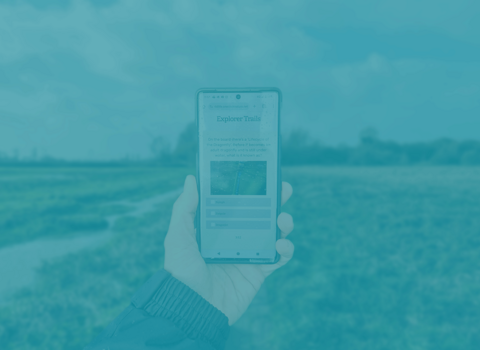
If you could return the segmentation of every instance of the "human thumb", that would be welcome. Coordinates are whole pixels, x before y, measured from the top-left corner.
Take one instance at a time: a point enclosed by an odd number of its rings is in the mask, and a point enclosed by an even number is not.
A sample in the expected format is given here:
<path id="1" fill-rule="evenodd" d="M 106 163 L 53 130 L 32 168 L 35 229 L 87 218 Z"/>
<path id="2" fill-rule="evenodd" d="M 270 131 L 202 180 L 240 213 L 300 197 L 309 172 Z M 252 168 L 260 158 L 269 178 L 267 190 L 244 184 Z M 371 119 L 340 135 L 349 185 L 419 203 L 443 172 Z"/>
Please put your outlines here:
<path id="1" fill-rule="evenodd" d="M 194 220 L 198 203 L 198 195 L 195 176 L 188 175 L 185 180 L 183 192 L 179 197 L 174 204 L 169 229 L 169 234 L 186 234 L 194 236 Z"/>

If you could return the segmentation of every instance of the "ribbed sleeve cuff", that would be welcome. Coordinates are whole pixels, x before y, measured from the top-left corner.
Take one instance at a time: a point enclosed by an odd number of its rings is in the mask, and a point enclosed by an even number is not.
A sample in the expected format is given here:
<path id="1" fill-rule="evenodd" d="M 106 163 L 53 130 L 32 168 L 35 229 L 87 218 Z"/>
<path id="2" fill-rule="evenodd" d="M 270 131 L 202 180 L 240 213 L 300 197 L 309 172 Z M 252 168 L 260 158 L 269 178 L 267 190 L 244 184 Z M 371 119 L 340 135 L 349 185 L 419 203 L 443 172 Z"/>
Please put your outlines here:
<path id="1" fill-rule="evenodd" d="M 207 342 L 217 349 L 223 349 L 229 334 L 228 318 L 224 314 L 187 286 L 179 281 L 163 270 L 162 272 L 163 278 L 157 283 L 158 287 L 146 303 L 142 303 L 143 308 L 149 315 L 162 317 L 171 321 L 179 328 L 186 333 L 189 338 L 194 339 L 198 339 Z"/>

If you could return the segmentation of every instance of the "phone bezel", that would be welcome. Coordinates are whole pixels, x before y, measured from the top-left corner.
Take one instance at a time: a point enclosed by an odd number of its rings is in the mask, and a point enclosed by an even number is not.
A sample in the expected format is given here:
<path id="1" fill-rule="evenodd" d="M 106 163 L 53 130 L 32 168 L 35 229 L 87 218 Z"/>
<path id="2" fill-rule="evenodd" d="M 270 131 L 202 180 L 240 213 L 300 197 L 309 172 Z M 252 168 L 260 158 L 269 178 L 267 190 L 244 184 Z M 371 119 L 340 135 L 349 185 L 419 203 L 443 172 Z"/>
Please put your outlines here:
<path id="1" fill-rule="evenodd" d="M 281 140 L 280 129 L 282 97 L 281 89 L 274 87 L 261 87 L 259 88 L 204 88 L 198 89 L 195 95 L 196 126 L 197 130 L 197 143 L 196 166 L 197 187 L 199 198 L 195 219 L 196 237 L 200 254 L 201 252 L 200 208 L 202 201 L 202 195 L 200 185 L 199 154 L 199 144 L 200 140 L 199 129 L 199 104 L 198 102 L 200 93 L 238 93 L 273 92 L 277 93 L 278 97 L 278 126 L 277 131 L 278 135 L 277 154 L 277 193 L 276 218 L 280 214 L 281 206 L 282 179 L 281 172 Z M 262 259 L 242 258 L 203 258 L 206 263 L 213 264 L 274 264 L 279 261 L 280 255 L 276 251 L 275 259 L 272 261 L 255 261 Z M 281 231 L 276 224 L 276 241 L 281 237 Z"/>

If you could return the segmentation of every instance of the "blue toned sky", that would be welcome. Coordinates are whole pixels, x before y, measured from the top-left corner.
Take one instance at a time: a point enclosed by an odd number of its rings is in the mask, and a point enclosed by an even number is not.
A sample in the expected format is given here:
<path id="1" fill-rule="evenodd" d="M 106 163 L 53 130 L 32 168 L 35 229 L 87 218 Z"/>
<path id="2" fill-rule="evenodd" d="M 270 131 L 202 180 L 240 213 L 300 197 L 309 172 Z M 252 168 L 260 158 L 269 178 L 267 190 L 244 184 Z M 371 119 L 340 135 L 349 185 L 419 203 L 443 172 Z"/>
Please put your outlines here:
<path id="1" fill-rule="evenodd" d="M 313 137 L 329 144 L 356 144 L 360 130 L 375 126 L 382 138 L 405 142 L 448 137 L 459 139 L 480 139 L 480 0 L 396 0 L 238 1 L 140 1 L 0 0 L 0 152 L 29 156 L 35 148 L 38 154 L 74 159 L 103 159 L 133 156 L 148 157 L 151 137 L 162 136 L 173 142 L 188 122 L 194 119 L 194 93 L 200 87 L 247 86 L 278 86 L 284 93 L 283 131 L 287 133 L 294 128 L 308 129 Z"/>

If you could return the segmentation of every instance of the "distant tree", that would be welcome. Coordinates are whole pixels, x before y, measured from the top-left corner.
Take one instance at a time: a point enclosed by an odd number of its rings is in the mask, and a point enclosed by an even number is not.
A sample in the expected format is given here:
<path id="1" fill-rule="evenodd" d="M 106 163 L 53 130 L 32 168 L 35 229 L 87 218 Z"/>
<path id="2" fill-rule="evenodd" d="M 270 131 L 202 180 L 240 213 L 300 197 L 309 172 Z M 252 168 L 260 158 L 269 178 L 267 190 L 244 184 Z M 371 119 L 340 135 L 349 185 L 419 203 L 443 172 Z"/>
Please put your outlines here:
<path id="1" fill-rule="evenodd" d="M 193 122 L 188 124 L 181 134 L 179 136 L 176 147 L 172 153 L 172 163 L 179 165 L 194 166 L 196 161 L 197 143 L 197 130 L 195 122 Z"/>
<path id="2" fill-rule="evenodd" d="M 460 147 L 462 149 L 462 153 L 460 161 L 460 164 L 469 165 L 480 165 L 480 142 L 472 141 L 466 141 L 461 144 Z"/>
<path id="3" fill-rule="evenodd" d="M 446 138 L 434 141 L 432 145 L 434 149 L 434 151 L 429 163 L 443 165 L 452 165 L 460 163 L 461 155 L 460 155 L 458 142 Z"/>
<path id="4" fill-rule="evenodd" d="M 153 155 L 156 160 L 162 163 L 170 163 L 171 161 L 171 148 L 170 144 L 165 138 L 161 136 L 156 136 L 152 141 L 150 145 L 150 149 Z"/>
<path id="5" fill-rule="evenodd" d="M 408 164 L 415 165 L 428 163 L 432 157 L 434 150 L 432 146 L 427 143 L 422 142 L 420 143 L 416 143 L 406 144 L 402 145 L 403 150 L 405 155 L 407 165 Z"/>
<path id="6" fill-rule="evenodd" d="M 370 127 L 369 128 L 363 129 L 360 133 L 360 140 L 361 144 L 371 144 L 377 142 L 379 139 L 378 135 L 378 131 L 374 128 Z"/>
<path id="7" fill-rule="evenodd" d="M 296 129 L 291 132 L 289 136 L 285 141 L 284 145 L 287 147 L 297 147 L 299 148 L 304 147 L 308 145 L 310 140 L 310 136 L 308 132 L 305 130 L 300 129 Z"/>
<path id="8" fill-rule="evenodd" d="M 313 141 L 307 132 L 303 130 L 298 129 L 292 131 L 289 136 L 290 137 L 285 138 L 282 144 L 282 164 L 287 165 L 315 164 L 332 165 L 346 164 L 350 154 L 349 149 L 347 146 L 335 147 L 326 146 L 318 141 Z"/>
<path id="9" fill-rule="evenodd" d="M 360 142 L 358 146 L 351 149 L 349 160 L 349 164 L 360 165 L 388 165 L 406 163 L 406 158 L 404 152 L 401 146 L 394 142 L 388 142 L 380 140 L 376 129 L 372 128 L 368 128 L 361 131 L 359 136 Z"/>
<path id="10" fill-rule="evenodd" d="M 299 129 L 291 131 L 289 137 L 284 139 L 282 143 L 282 163 L 290 165 L 302 164 L 306 164 L 311 163 L 312 153 L 312 148 L 310 144 L 310 139 L 309 134 L 304 130 Z"/>

